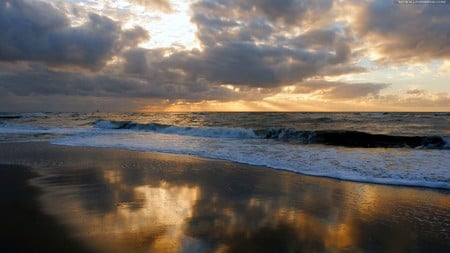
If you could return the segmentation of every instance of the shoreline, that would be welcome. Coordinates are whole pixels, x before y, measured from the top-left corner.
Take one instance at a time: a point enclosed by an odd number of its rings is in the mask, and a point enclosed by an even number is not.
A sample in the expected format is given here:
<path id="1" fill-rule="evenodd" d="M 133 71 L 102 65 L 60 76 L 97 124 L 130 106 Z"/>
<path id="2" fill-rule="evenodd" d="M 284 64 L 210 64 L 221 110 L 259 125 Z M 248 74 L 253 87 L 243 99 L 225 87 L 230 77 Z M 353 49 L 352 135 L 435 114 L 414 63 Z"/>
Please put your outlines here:
<path id="1" fill-rule="evenodd" d="M 450 190 L 372 184 L 304 175 L 287 171 L 192 156 L 99 148 L 61 146 L 44 143 L 0 143 L 0 164 L 18 164 L 22 166 L 4 165 L 0 167 L 23 168 L 16 170 L 0 170 L 8 175 L 19 175 L 26 165 L 40 175 L 31 179 L 31 185 L 38 187 L 39 191 L 22 196 L 23 201 L 31 203 L 31 209 L 49 216 L 64 228 L 59 235 L 76 241 L 78 246 L 96 252 L 212 252 L 261 252 L 298 250 L 315 251 L 412 251 L 419 252 L 450 250 Z M 30 189 L 22 175 L 22 181 L 11 181 L 12 186 L 1 185 L 7 189 Z M 27 227 L 31 231 L 43 230 L 51 235 L 56 229 L 40 227 L 32 224 Z M 20 216 L 13 212 L 2 215 L 18 222 Z M 23 238 L 24 246 L 29 239 Z"/>
<path id="2" fill-rule="evenodd" d="M 116 150 L 121 150 L 135 152 L 152 153 L 164 155 L 186 156 L 201 159 L 220 161 L 227 163 L 234 163 L 246 166 L 264 168 L 277 171 L 286 172 L 308 177 L 320 178 L 324 178 L 339 181 L 369 184 L 382 185 L 396 187 L 405 187 L 441 191 L 450 193 L 450 186 L 446 183 L 441 182 L 439 183 L 434 182 L 408 181 L 401 182 L 395 179 L 388 180 L 386 179 L 373 179 L 357 178 L 332 176 L 327 174 L 304 172 L 287 169 L 266 165 L 260 165 L 221 158 L 207 156 L 196 154 L 154 151 L 129 148 L 124 148 L 104 146 L 89 146 L 52 143 L 49 141 L 37 141 L 47 143 L 51 145 L 79 148 L 107 149 Z"/>
<path id="3" fill-rule="evenodd" d="M 384 186 L 397 187 L 403 188 L 403 187 L 426 190 L 436 191 L 446 193 L 450 193 L 450 189 L 446 186 L 438 186 L 444 183 L 423 183 L 399 182 L 393 179 L 392 182 L 385 182 L 381 179 L 376 179 L 368 180 L 363 178 L 359 179 L 336 177 L 318 173 L 317 174 L 291 170 L 263 165 L 249 164 L 249 163 L 217 158 L 195 154 L 181 153 L 176 153 L 144 150 L 129 148 L 123 148 L 104 146 L 82 146 L 65 144 L 53 143 L 49 140 L 39 140 L 35 141 L 15 141 L 0 143 L 0 147 L 5 144 L 34 143 L 55 146 L 79 149 L 95 149 L 118 150 L 141 153 L 166 155 L 170 156 L 191 157 L 195 159 L 224 162 L 225 163 L 234 163 L 239 165 L 267 169 L 282 172 L 292 173 L 298 175 L 308 177 L 328 179 L 338 181 L 358 183 Z"/>

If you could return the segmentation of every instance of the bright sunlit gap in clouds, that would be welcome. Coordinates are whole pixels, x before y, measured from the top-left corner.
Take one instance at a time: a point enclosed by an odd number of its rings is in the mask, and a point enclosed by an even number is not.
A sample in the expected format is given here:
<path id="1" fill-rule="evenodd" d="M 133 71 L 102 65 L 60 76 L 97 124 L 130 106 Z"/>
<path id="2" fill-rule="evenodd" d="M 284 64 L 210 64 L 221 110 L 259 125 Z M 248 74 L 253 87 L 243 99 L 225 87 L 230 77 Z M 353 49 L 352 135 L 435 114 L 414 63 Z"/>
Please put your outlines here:
<path id="1" fill-rule="evenodd" d="M 195 24 L 191 23 L 189 9 L 192 0 L 183 0 L 181 1 L 171 1 L 170 3 L 173 9 L 168 13 L 163 13 L 159 10 L 152 10 L 148 8 L 140 6 L 135 6 L 131 5 L 128 7 L 133 16 L 126 22 L 125 27 L 131 28 L 137 26 L 141 26 L 150 32 L 151 39 L 139 45 L 145 48 L 178 47 L 185 49 L 201 48 L 195 34 L 197 32 Z"/>
<path id="2" fill-rule="evenodd" d="M 105 14 L 113 19 L 123 23 L 123 29 L 132 29 L 133 27 L 140 26 L 150 32 L 150 39 L 138 45 L 144 48 L 155 48 L 178 47 L 185 49 L 199 48 L 200 46 L 195 34 L 197 31 L 196 26 L 190 20 L 190 4 L 195 1 L 193 0 L 167 1 L 167 5 L 161 5 L 166 1 L 157 1 L 135 0 L 129 1 L 125 0 L 109 1 L 71 0 L 77 7 L 96 13 Z M 73 25 L 80 25 L 85 19 L 82 20 L 78 17 L 72 14 L 71 19 Z"/>

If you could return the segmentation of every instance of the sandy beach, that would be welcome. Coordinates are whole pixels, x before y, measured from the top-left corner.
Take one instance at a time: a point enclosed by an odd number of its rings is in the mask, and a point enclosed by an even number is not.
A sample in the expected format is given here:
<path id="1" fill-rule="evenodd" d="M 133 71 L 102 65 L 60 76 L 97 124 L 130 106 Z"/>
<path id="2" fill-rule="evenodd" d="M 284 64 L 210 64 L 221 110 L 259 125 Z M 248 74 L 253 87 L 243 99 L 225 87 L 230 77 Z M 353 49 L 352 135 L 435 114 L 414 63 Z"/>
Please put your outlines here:
<path id="1" fill-rule="evenodd" d="M 2 219 L 2 252 L 15 252 L 34 249 L 39 252 L 156 252 L 448 252 L 450 248 L 450 191 L 444 190 L 369 184 L 306 176 L 273 169 L 189 156 L 119 150 L 115 149 L 59 146 L 41 142 L 28 143 L 0 143 Z"/>

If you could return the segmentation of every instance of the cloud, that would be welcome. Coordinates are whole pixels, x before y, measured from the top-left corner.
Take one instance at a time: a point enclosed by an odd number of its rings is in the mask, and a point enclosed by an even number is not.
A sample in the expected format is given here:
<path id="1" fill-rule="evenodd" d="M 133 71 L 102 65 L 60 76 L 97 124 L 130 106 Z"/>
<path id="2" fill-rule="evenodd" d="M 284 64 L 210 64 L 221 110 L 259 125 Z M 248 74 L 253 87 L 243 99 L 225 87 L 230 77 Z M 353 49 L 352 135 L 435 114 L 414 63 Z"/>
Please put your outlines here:
<path id="1" fill-rule="evenodd" d="M 423 62 L 435 59 L 446 59 L 450 58 L 450 48 L 448 43 L 450 39 L 450 34 L 449 30 L 450 24 L 449 8 L 445 5 L 417 5 L 395 4 L 394 1 L 371 1 L 368 3 L 364 2 L 360 7 L 359 13 L 353 24 L 359 35 L 367 41 L 369 50 L 374 50 L 382 55 L 376 60 L 380 61 L 397 63 L 406 62 Z"/>
<path id="2" fill-rule="evenodd" d="M 130 3 L 137 4 L 144 6 L 148 8 L 157 9 L 165 13 L 170 13 L 174 11 L 172 6 L 169 0 L 129 0 Z"/>
<path id="3" fill-rule="evenodd" d="M 49 65 L 72 65 L 94 70 L 101 68 L 110 59 L 125 47 L 134 46 L 144 39 L 148 38 L 147 32 L 139 27 L 129 30 L 122 31 L 120 24 L 107 17 L 95 14 L 90 14 L 87 21 L 81 26 L 72 27 L 67 17 L 57 9 L 45 2 L 16 0 L 18 1 L 3 1 L 0 5 L 0 29 L 2 33 L 0 40 L 0 61 L 32 61 L 43 62 Z"/>
<path id="4" fill-rule="evenodd" d="M 51 95 L 45 95 L 33 94 L 35 95 L 21 96 L 10 95 L 8 96 L 0 95 L 0 107 L 15 111 L 45 111 L 74 112 L 85 111 L 90 112 L 98 110 L 110 112 L 113 111 L 136 111 L 152 105 L 159 106 L 167 104 L 165 100 L 151 99 L 144 99 L 125 97 L 108 97 L 86 96 Z"/>
<path id="5" fill-rule="evenodd" d="M 135 47 L 141 42 L 148 40 L 150 37 L 148 31 L 143 28 L 139 26 L 136 26 L 130 29 L 122 30 L 120 34 L 120 40 L 118 41 L 120 45 L 120 49 L 132 48 Z"/>
<path id="6" fill-rule="evenodd" d="M 105 16 L 90 14 L 86 23 L 73 27 L 64 13 L 46 3 L 21 1 L 3 3 L 1 11 L 0 27 L 7 29 L 7 35 L 0 39 L 0 60 L 7 62 L 21 61 L 38 62 L 25 71 L 0 76 L 0 89 L 15 96 L 51 95 L 114 97 L 120 96 L 194 101 L 209 100 L 229 101 L 243 99 L 260 99 L 275 94 L 282 86 L 296 84 L 306 78 L 327 75 L 338 75 L 362 70 L 353 66 L 351 46 L 354 41 L 346 27 L 333 25 L 323 28 L 314 28 L 295 36 L 287 34 L 293 26 L 310 22 L 318 10 L 330 11 L 332 1 L 316 1 L 306 4 L 295 1 L 200 1 L 192 5 L 193 21 L 198 27 L 198 35 L 203 46 L 201 50 L 178 51 L 170 48 L 147 49 L 135 47 L 149 35 L 140 27 L 122 31 L 121 24 Z M 60 66 L 75 66 L 99 72 L 89 73 L 80 70 L 70 72 Z M 166 1 L 138 1 L 143 5 L 150 6 Z M 107 69 L 104 64 L 114 57 L 119 60 Z M 25 11 L 33 8 L 36 15 Z M 36 19 L 45 14 L 48 19 Z M 12 17 L 21 22 L 11 23 Z M 24 43 L 15 45 L 14 39 Z M 230 85 L 238 88 L 229 90 Z M 53 67 L 47 70 L 46 65 Z"/>
<path id="7" fill-rule="evenodd" d="M 355 66 L 353 59 L 352 47 L 355 41 L 349 27 L 342 23 L 338 24 L 330 23 L 318 28 L 305 25 L 300 33 L 291 33 L 293 26 L 298 27 L 305 22 L 310 22 L 314 19 L 322 19 L 333 6 L 332 1 L 253 1 L 225 0 L 223 1 L 201 1 L 194 4 L 192 8 L 194 15 L 192 20 L 198 27 L 198 37 L 203 46 L 202 51 L 195 54 L 190 54 L 189 66 L 181 67 L 186 72 L 190 72 L 204 77 L 208 80 L 224 84 L 268 88 L 280 87 L 298 82 L 310 77 L 332 75 L 338 75 L 364 71 L 362 67 Z"/>
<path id="8" fill-rule="evenodd" d="M 401 108 L 402 109 L 422 111 L 448 111 L 448 108 L 450 108 L 450 94 L 446 92 L 428 92 L 424 91 L 422 95 L 410 94 L 406 95 L 408 96 L 394 95 L 389 95 L 379 96 L 375 102 L 374 100 L 374 104 L 381 106 L 389 106 L 395 109 Z"/>
<path id="9" fill-rule="evenodd" d="M 191 8 L 193 13 L 192 22 L 196 24 L 198 28 L 197 36 L 204 45 L 208 46 L 232 40 L 260 42 L 281 43 L 288 38 L 316 29 L 321 29 L 324 27 L 334 25 L 336 16 L 331 11 L 333 4 L 331 0 L 308 1 L 286 0 L 277 1 L 265 0 L 226 0 L 218 1 L 204 0 L 193 4 Z M 324 22 L 321 27 L 315 27 L 310 25 L 316 22 Z"/>
<path id="10" fill-rule="evenodd" d="M 322 98 L 329 99 L 352 99 L 363 98 L 369 96 L 377 96 L 381 90 L 386 88 L 390 85 L 382 83 L 357 83 L 335 82 L 328 81 L 322 80 L 312 80 L 296 84 L 292 93 L 305 94 L 316 94 Z"/>
<path id="11" fill-rule="evenodd" d="M 276 0 L 223 0 L 219 1 L 211 0 L 202 0 L 192 6 L 195 13 L 202 13 L 206 16 L 213 17 L 228 17 L 232 20 L 237 18 L 241 20 L 250 20 L 255 18 L 263 18 L 280 28 L 289 29 L 304 25 L 310 25 L 324 19 L 329 19 L 329 12 L 333 6 L 333 0 Z"/>
<path id="12" fill-rule="evenodd" d="M 165 99 L 173 100 L 182 99 L 190 101 L 197 101 L 205 99 L 210 100 L 220 100 L 225 101 L 237 98 L 241 96 L 232 90 L 219 86 L 211 86 L 205 81 L 200 79 L 192 83 L 176 82 L 169 82 L 170 80 L 164 80 L 141 78 L 131 75 L 103 72 L 86 74 L 82 74 L 75 72 L 56 71 L 45 68 L 45 66 L 38 64 L 33 64 L 29 69 L 15 72 L 11 71 L 7 73 L 0 73 L 0 93 L 13 96 L 31 96 L 35 95 L 44 96 L 60 95 L 71 96 L 78 96 L 113 97 L 117 98 L 121 97 L 136 98 Z"/>
<path id="13" fill-rule="evenodd" d="M 439 68 L 438 73 L 439 71 L 439 74 L 443 75 L 449 73 L 450 73 L 450 59 L 444 61 L 443 62 Z"/>
<path id="14" fill-rule="evenodd" d="M 425 90 L 419 89 L 410 89 L 412 90 L 408 90 L 406 93 L 409 95 L 416 95 L 418 96 L 423 95 L 425 94 Z"/>
<path id="15" fill-rule="evenodd" d="M 319 101 L 350 103 L 359 100 L 383 101 L 389 97 L 379 93 L 389 85 L 378 81 L 360 82 L 351 81 L 351 74 L 366 72 L 395 63 L 427 62 L 443 58 L 439 73 L 445 73 L 450 53 L 448 44 L 450 21 L 446 14 L 446 6 L 418 5 L 403 5 L 381 1 L 279 0 L 201 0 L 193 2 L 190 9 L 191 21 L 195 26 L 199 47 L 192 49 L 181 47 L 155 48 L 141 48 L 140 43 L 150 38 L 149 32 L 139 26 L 123 29 L 137 22 L 130 22 L 135 14 L 134 4 L 168 13 L 174 11 L 174 7 L 169 0 L 129 0 L 122 10 L 113 4 L 96 5 L 89 2 L 60 2 L 17 0 L 0 1 L 0 90 L 5 100 L 7 96 L 28 98 L 37 97 L 72 97 L 76 102 L 95 97 L 115 99 L 124 98 L 141 100 L 166 101 L 164 105 L 175 103 L 204 103 L 204 101 L 229 102 L 265 101 L 286 95 L 315 98 Z M 400 105 L 438 102 L 445 105 L 447 96 L 419 90 L 408 90 L 406 94 L 390 97 Z M 331 76 L 347 75 L 348 82 L 327 82 Z M 157 27 L 155 34 L 166 27 Z"/>
<path id="16" fill-rule="evenodd" d="M 199 79 L 204 79 L 213 85 L 229 84 L 233 85 L 264 88 L 275 88 L 296 83 L 306 78 L 318 75 L 331 75 L 335 73 L 326 70 L 343 64 L 346 73 L 356 70 L 345 65 L 349 57 L 349 48 L 344 45 L 338 45 L 335 52 L 321 51 L 309 51 L 305 49 L 292 49 L 288 47 L 263 45 L 234 41 L 221 45 L 206 47 L 203 51 L 195 50 L 172 53 L 169 57 L 165 55 L 167 50 L 159 49 L 148 50 L 142 49 L 131 50 L 125 53 L 125 70 L 129 73 L 146 75 L 150 78 L 168 81 L 173 81 L 190 83 Z"/>
<path id="17" fill-rule="evenodd" d="M 363 71 L 361 67 L 355 67 L 352 62 L 352 52 L 351 47 L 353 39 L 345 27 L 331 26 L 326 28 L 314 29 L 293 37 L 287 34 L 288 30 L 275 29 L 275 22 L 279 22 L 277 11 L 269 13 L 268 6 L 275 5 L 287 5 L 277 7 L 279 12 L 283 8 L 287 8 L 293 4 L 302 8 L 310 8 L 305 5 L 290 1 L 277 2 L 257 1 L 249 3 L 245 1 L 200 1 L 192 5 L 193 16 L 192 20 L 198 27 L 198 36 L 203 46 L 201 50 L 182 51 L 178 52 L 168 49 L 133 49 L 124 53 L 125 64 L 124 69 L 127 73 L 144 76 L 149 80 L 168 83 L 193 83 L 203 79 L 211 87 L 222 85 L 229 85 L 271 89 L 293 84 L 312 76 L 337 75 Z M 329 1 L 320 1 L 326 10 L 330 8 Z M 260 10 L 249 14 L 245 11 L 249 8 Z M 290 18 L 280 22 L 287 23 L 293 22 Z M 317 1 L 311 8 L 319 8 Z M 306 14 L 312 11 L 304 9 Z"/>
<path id="18" fill-rule="evenodd" d="M 325 92 L 323 95 L 324 98 L 333 99 L 351 99 L 364 97 L 371 96 L 375 96 L 379 94 L 380 90 L 388 87 L 387 84 L 363 83 L 357 83 L 355 84 L 344 84 L 334 87 L 329 91 Z"/>
<path id="19" fill-rule="evenodd" d="M 271 21 L 276 23 L 280 22 L 285 25 L 290 26 L 302 25 L 315 22 L 323 17 L 327 15 L 327 13 L 331 8 L 333 4 L 332 0 L 282 0 L 275 1 L 271 0 L 249 0 L 251 1 L 240 0 L 241 6 L 247 6 L 250 8 L 262 13 L 268 17 Z"/>

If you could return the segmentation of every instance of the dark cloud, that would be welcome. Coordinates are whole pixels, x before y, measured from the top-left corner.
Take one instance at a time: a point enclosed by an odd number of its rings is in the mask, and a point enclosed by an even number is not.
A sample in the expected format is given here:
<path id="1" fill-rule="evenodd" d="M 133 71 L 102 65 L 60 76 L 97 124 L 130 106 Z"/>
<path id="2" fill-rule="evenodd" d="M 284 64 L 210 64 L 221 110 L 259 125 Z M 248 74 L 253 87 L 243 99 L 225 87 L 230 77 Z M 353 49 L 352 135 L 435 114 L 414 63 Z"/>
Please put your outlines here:
<path id="1" fill-rule="evenodd" d="M 169 0 L 129 0 L 130 3 L 138 4 L 142 6 L 144 6 L 148 8 L 157 9 L 161 11 L 166 13 L 170 13 L 173 12 L 173 8 Z"/>
<path id="2" fill-rule="evenodd" d="M 61 112 L 90 111 L 94 111 L 98 110 L 111 112 L 112 111 L 135 111 L 153 105 L 165 105 L 167 101 L 163 100 L 141 99 L 125 97 L 108 97 L 86 96 L 49 95 L 35 95 L 23 96 L 8 95 L 10 96 L 0 95 L 0 108 L 13 111 L 57 111 Z"/>
<path id="3" fill-rule="evenodd" d="M 135 26 L 134 28 L 121 31 L 119 43 L 121 48 L 135 47 L 141 42 L 149 39 L 150 37 L 147 30 L 139 26 Z"/>
<path id="4" fill-rule="evenodd" d="M 124 56 L 123 56 L 125 60 L 124 69 L 125 72 L 131 74 L 136 74 L 141 75 L 147 73 L 148 69 L 147 55 L 148 51 L 144 49 L 132 49 L 134 50 L 129 50 L 125 52 L 124 51 Z M 158 57 L 162 57 L 162 55 L 158 55 Z"/>
<path id="5" fill-rule="evenodd" d="M 293 25 L 299 25 L 308 20 L 322 17 L 332 6 L 332 1 L 254 1 L 225 0 L 221 1 L 200 1 L 193 5 L 192 10 L 194 14 L 192 21 L 198 26 L 198 37 L 203 46 L 202 51 L 191 54 L 175 55 L 170 57 L 172 62 L 176 62 L 179 69 L 194 76 L 201 76 L 212 82 L 242 86 L 270 88 L 293 84 L 307 78 L 317 76 L 347 74 L 364 70 L 353 65 L 351 48 L 354 41 L 352 33 L 344 24 L 330 24 L 324 28 L 308 29 L 296 36 L 292 36 L 291 29 Z M 189 58 L 186 65 L 175 59 Z"/>
<path id="6" fill-rule="evenodd" d="M 129 46 L 134 46 L 143 39 L 148 38 L 146 31 L 138 27 L 131 30 L 123 31 L 118 23 L 107 17 L 94 14 L 90 14 L 87 22 L 77 27 L 72 27 L 64 14 L 46 2 L 16 0 L 18 1 L 4 1 L 0 3 L 0 29 L 2 33 L 0 40 L 0 61 L 34 61 L 43 62 L 50 65 L 72 65 L 96 70 L 100 68 L 123 48 Z"/>
<path id="7" fill-rule="evenodd" d="M 193 101 L 197 101 L 205 99 L 226 101 L 240 97 L 234 91 L 218 86 L 210 86 L 210 84 L 200 79 L 188 84 L 167 80 L 140 78 L 133 75 L 128 75 L 113 73 L 101 73 L 81 74 L 77 72 L 73 72 L 55 71 L 47 69 L 44 66 L 35 64 L 28 70 L 18 72 L 0 73 L 0 93 L 5 95 L 20 96 L 32 96 L 36 95 L 43 96 L 61 95 L 68 96 L 76 96 L 117 97 L 161 99 L 168 99 L 172 100 L 181 99 Z"/>
<path id="8" fill-rule="evenodd" d="M 307 47 L 311 49 L 320 49 L 333 46 L 337 42 L 338 36 L 336 29 L 315 29 L 317 30 L 312 30 L 304 33 L 298 36 L 291 40 L 292 44 L 298 47 Z"/>
<path id="9" fill-rule="evenodd" d="M 293 49 L 281 46 L 257 45 L 250 43 L 236 41 L 224 43 L 220 45 L 204 48 L 203 51 L 195 50 L 187 52 L 176 52 L 166 57 L 166 50 L 149 50 L 141 49 L 125 52 L 125 69 L 128 73 L 144 75 L 154 80 L 158 79 L 162 82 L 183 82 L 187 83 L 194 82 L 199 79 L 204 79 L 213 85 L 229 84 L 233 85 L 266 88 L 280 87 L 298 82 L 305 78 L 314 76 L 322 72 L 329 66 L 338 66 L 342 63 L 347 63 L 350 52 L 346 45 L 338 45 L 335 52 L 321 51 L 309 51 L 305 49 Z"/>
<path id="10" fill-rule="evenodd" d="M 202 43 L 207 46 L 231 40 L 264 42 L 279 43 L 283 41 L 288 34 L 294 29 L 306 31 L 311 28 L 308 24 L 324 20 L 330 20 L 329 24 L 333 23 L 331 21 L 334 15 L 327 15 L 333 5 L 331 0 L 309 1 L 283 0 L 279 1 L 267 0 L 223 0 L 219 1 L 203 0 L 192 5 L 192 10 L 193 14 L 192 21 L 199 27 L 197 35 Z"/>
<path id="11" fill-rule="evenodd" d="M 231 19 L 250 20 L 256 17 L 268 19 L 267 20 L 278 27 L 282 27 L 287 29 L 303 25 L 309 25 L 324 19 L 328 19 L 330 11 L 333 5 L 333 0 L 222 0 L 218 1 L 214 0 L 203 0 L 193 5 L 194 12 L 203 14 L 210 17 L 228 17 Z"/>
<path id="12" fill-rule="evenodd" d="M 301 25 L 315 22 L 327 15 L 327 13 L 331 8 L 333 4 L 333 0 L 249 0 L 240 0 L 241 5 L 251 9 L 255 9 L 268 17 L 273 22 L 281 22 L 286 25 Z"/>
<path id="13" fill-rule="evenodd" d="M 450 9 L 449 5 L 417 5 L 395 4 L 394 1 L 372 1 L 361 7 L 358 17 L 353 24 L 360 35 L 370 43 L 371 50 L 375 50 L 383 55 L 380 61 L 392 62 L 429 61 L 433 59 L 446 58 L 450 58 L 450 49 L 449 45 L 450 37 L 449 29 L 450 25 L 450 17 L 449 13 Z"/>

